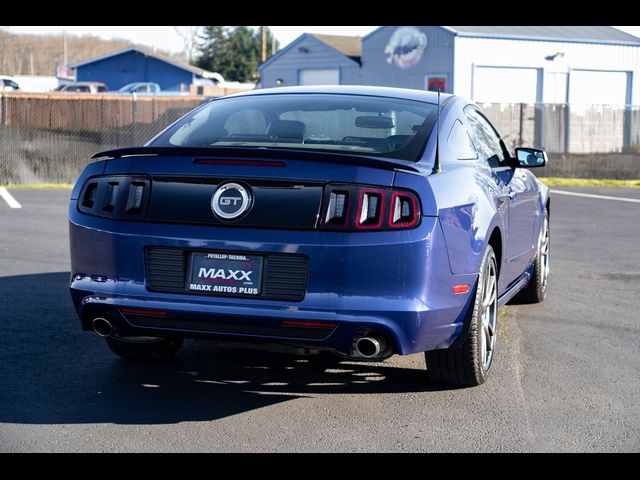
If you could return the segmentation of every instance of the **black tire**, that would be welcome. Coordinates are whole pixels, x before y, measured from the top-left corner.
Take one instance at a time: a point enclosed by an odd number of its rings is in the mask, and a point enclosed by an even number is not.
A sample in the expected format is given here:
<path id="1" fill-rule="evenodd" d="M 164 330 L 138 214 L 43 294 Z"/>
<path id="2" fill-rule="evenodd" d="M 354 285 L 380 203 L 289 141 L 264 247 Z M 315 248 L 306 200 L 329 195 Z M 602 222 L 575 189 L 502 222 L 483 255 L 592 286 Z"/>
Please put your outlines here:
<path id="1" fill-rule="evenodd" d="M 481 265 L 473 306 L 468 315 L 469 331 L 464 343 L 458 348 L 447 349 L 425 352 L 425 357 L 427 369 L 430 379 L 436 382 L 466 387 L 476 386 L 485 382 L 488 376 L 495 350 L 495 338 L 497 334 L 497 263 L 493 248 L 488 244 Z M 488 353 L 482 351 L 482 344 L 484 332 L 481 324 L 482 320 L 481 314 L 486 311 L 482 306 L 485 295 L 486 275 L 495 275 L 495 300 L 491 302 L 491 306 L 494 310 L 493 343 L 489 349 L 491 353 L 488 360 L 483 361 L 483 357 Z"/>
<path id="2" fill-rule="evenodd" d="M 165 361 L 173 358 L 183 344 L 183 339 L 179 338 L 164 338 L 156 340 L 140 342 L 114 337 L 106 337 L 105 339 L 108 346 L 113 353 L 128 360 L 139 361 L 145 361 L 152 360 Z"/>
<path id="3" fill-rule="evenodd" d="M 544 218 L 536 253 L 533 269 L 533 273 L 526 287 L 524 288 L 516 295 L 511 303 L 516 304 L 529 304 L 542 302 L 546 297 L 548 283 L 550 240 L 549 217 L 548 210 L 545 209 Z"/>

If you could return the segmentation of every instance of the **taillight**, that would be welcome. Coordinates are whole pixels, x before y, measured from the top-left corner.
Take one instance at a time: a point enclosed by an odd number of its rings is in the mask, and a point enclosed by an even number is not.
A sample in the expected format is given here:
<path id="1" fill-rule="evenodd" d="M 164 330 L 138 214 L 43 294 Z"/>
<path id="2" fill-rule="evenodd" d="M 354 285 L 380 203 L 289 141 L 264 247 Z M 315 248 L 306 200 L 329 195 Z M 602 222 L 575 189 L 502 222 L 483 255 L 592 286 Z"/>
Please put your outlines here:
<path id="1" fill-rule="evenodd" d="M 385 201 L 385 192 L 382 190 L 360 189 L 358 207 L 356 211 L 356 221 L 355 225 L 357 229 L 368 229 L 372 230 L 381 228 L 384 215 L 383 209 Z"/>
<path id="2" fill-rule="evenodd" d="M 78 208 L 82 213 L 108 218 L 127 220 L 140 220 L 145 218 L 150 192 L 150 181 L 147 177 L 135 176 L 106 176 L 91 178 L 84 186 L 81 192 Z"/>
<path id="3" fill-rule="evenodd" d="M 418 204 L 416 196 L 410 193 L 395 191 L 392 193 L 389 216 L 389 226 L 394 229 L 405 228 L 412 228 L 417 224 L 419 219 L 418 212 Z"/>
<path id="4" fill-rule="evenodd" d="M 324 219 L 324 223 L 340 225 L 347 223 L 350 204 L 349 202 L 350 196 L 348 191 L 343 191 L 337 190 L 329 192 L 329 200 Z"/>
<path id="5" fill-rule="evenodd" d="M 409 229 L 418 225 L 420 218 L 420 206 L 416 194 L 405 190 L 386 188 L 376 188 L 363 186 L 331 184 L 325 187 L 323 204 L 319 224 L 319 229 L 328 230 L 369 231 L 374 230 Z"/>

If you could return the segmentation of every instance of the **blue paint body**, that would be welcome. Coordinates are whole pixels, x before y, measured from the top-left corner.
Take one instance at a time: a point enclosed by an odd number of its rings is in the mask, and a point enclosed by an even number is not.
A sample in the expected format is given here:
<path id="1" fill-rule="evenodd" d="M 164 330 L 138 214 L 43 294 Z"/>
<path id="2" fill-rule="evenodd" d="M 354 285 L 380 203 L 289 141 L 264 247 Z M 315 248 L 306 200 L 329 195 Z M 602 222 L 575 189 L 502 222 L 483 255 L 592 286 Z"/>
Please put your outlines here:
<path id="1" fill-rule="evenodd" d="M 114 308 L 114 321 L 120 335 L 151 335 L 174 334 L 294 344 L 351 354 L 353 336 L 365 329 L 387 334 L 394 353 L 406 354 L 450 347 L 465 339 L 465 322 L 475 291 L 480 263 L 492 233 L 501 243 L 499 289 L 501 304 L 513 296 L 528 281 L 549 191 L 529 171 L 517 168 L 492 169 L 480 160 L 457 160 L 445 140 L 456 119 L 467 125 L 463 109 L 470 103 L 461 98 L 448 96 L 439 121 L 441 173 L 432 174 L 436 145 L 435 131 L 430 137 L 420 161 L 410 164 L 420 172 L 403 169 L 382 169 L 345 163 L 306 161 L 302 150 L 295 160 L 287 159 L 285 168 L 195 164 L 190 156 L 161 157 L 141 156 L 110 159 L 89 164 L 73 189 L 69 210 L 72 275 L 70 284 L 73 301 L 85 330 L 91 329 L 88 308 Z M 419 226 L 408 230 L 373 232 L 339 232 L 312 230 L 284 230 L 120 221 L 85 215 L 78 210 L 78 197 L 88 178 L 104 174 L 147 174 L 153 176 L 215 177 L 230 180 L 252 179 L 339 182 L 401 188 L 414 191 L 420 199 L 422 216 Z M 297 302 L 150 292 L 146 280 L 144 249 L 150 246 L 240 252 L 248 254 L 283 253 L 306 255 L 310 261 L 305 299 Z M 173 312 L 210 314 L 227 319 L 250 319 L 276 326 L 286 319 L 337 323 L 337 328 L 324 339 L 300 341 L 292 338 L 229 333 L 135 327 L 116 310 L 123 307 L 151 309 Z M 333 93 L 397 97 L 435 103 L 435 93 L 367 87 L 311 87 L 258 91 L 239 95 L 273 95 L 296 92 Z M 466 283 L 472 286 L 468 294 L 452 294 L 452 286 Z"/>

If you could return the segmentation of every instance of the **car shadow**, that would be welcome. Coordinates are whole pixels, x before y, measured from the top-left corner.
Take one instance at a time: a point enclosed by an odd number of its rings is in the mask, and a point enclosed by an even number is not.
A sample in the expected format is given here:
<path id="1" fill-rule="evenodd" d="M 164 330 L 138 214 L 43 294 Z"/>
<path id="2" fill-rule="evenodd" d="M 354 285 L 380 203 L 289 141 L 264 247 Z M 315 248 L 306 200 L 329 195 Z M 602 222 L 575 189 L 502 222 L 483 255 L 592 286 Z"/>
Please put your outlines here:
<path id="1" fill-rule="evenodd" d="M 45 273 L 0 278 L 0 370 L 2 381 L 0 392 L 0 423 L 45 424 L 107 423 L 126 424 L 158 424 L 212 420 L 307 396 L 322 394 L 356 394 L 412 392 L 442 390 L 441 386 L 428 382 L 426 370 L 397 367 L 386 363 L 356 363 L 328 355 L 302 356 L 223 346 L 208 342 L 187 341 L 179 357 L 168 363 L 131 363 L 114 356 L 100 337 L 81 330 L 68 294 L 68 273 Z"/>

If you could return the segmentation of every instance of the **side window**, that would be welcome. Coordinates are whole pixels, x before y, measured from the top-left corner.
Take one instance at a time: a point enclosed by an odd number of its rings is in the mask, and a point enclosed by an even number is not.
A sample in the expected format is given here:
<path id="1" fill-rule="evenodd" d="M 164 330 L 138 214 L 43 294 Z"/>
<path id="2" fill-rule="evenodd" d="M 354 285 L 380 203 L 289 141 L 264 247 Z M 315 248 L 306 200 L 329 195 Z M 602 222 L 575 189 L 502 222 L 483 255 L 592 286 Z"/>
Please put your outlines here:
<path id="1" fill-rule="evenodd" d="M 455 153 L 457 160 L 471 160 L 479 158 L 467 130 L 459 120 L 456 120 L 448 136 L 448 142 L 449 148 Z"/>
<path id="2" fill-rule="evenodd" d="M 108 91 L 106 87 L 101 85 L 97 87 L 97 91 L 103 93 L 101 92 L 106 92 Z"/>
<path id="3" fill-rule="evenodd" d="M 470 108 L 465 111 L 469 122 L 475 142 L 481 158 L 485 160 L 493 168 L 501 167 L 501 163 L 505 160 L 503 149 L 500 144 L 500 139 L 487 119 L 476 109 Z"/>

